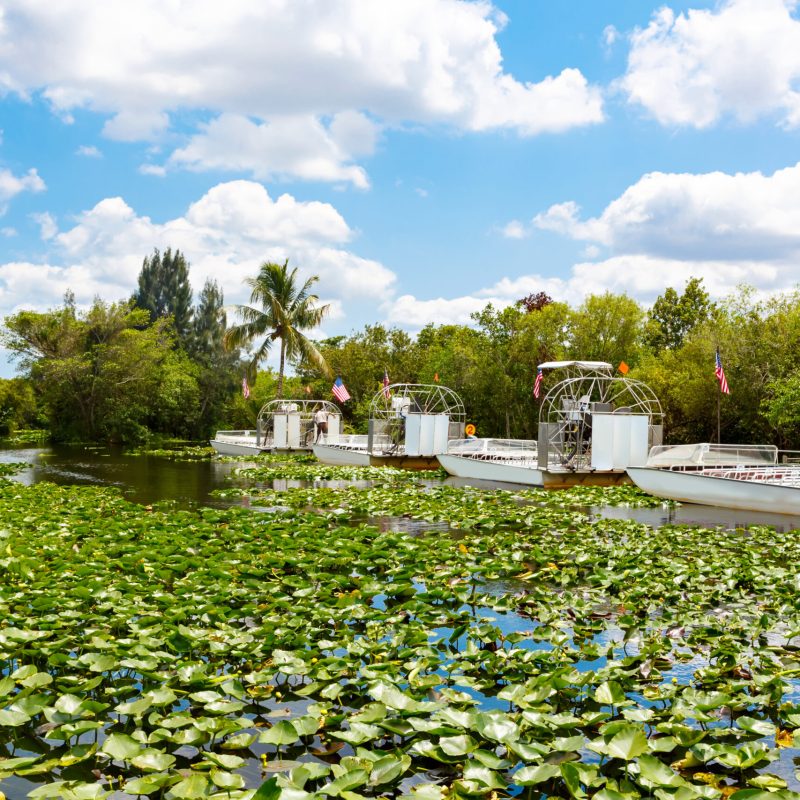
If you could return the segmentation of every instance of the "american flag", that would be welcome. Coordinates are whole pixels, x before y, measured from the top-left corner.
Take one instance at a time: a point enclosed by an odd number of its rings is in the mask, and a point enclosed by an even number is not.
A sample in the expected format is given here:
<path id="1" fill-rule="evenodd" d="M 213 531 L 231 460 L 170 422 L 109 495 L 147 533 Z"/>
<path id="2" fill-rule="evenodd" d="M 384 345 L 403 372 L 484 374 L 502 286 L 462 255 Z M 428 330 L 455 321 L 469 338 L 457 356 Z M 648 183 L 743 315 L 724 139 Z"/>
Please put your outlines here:
<path id="1" fill-rule="evenodd" d="M 242 392 L 244 399 L 248 399 L 250 396 L 250 388 L 246 376 L 244 376 L 242 380 Z"/>
<path id="2" fill-rule="evenodd" d="M 543 379 L 543 373 L 540 368 L 537 373 L 534 385 L 533 391 L 533 395 L 537 400 L 540 396 L 541 386 Z"/>
<path id="3" fill-rule="evenodd" d="M 382 382 L 383 388 L 384 397 L 388 399 L 390 396 L 389 388 L 390 384 L 390 380 L 388 375 L 388 371 L 385 369 L 383 380 Z"/>
<path id="4" fill-rule="evenodd" d="M 345 386 L 341 378 L 342 377 L 337 377 L 332 387 L 332 392 L 336 399 L 343 403 L 350 399 L 350 395 Z"/>
<path id="5" fill-rule="evenodd" d="M 730 394 L 730 390 L 725 375 L 720 356 L 719 350 L 716 351 L 715 372 L 716 378 L 718 379 L 721 393 Z"/>

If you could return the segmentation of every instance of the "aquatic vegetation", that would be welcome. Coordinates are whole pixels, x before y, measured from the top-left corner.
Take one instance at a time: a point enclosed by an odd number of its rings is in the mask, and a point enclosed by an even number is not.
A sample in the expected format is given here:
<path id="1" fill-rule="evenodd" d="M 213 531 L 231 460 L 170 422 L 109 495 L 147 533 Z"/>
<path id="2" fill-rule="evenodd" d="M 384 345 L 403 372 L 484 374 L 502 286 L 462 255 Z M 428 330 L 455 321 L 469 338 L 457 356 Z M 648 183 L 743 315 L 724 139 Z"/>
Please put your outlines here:
<path id="1" fill-rule="evenodd" d="M 166 458 L 171 460 L 182 461 L 211 460 L 215 455 L 215 450 L 209 446 L 182 445 L 170 448 L 141 447 L 133 448 L 126 450 L 125 454 L 129 456 L 144 456 Z"/>
<path id="2" fill-rule="evenodd" d="M 0 477 L 5 477 L 17 474 L 22 470 L 30 466 L 25 462 L 0 462 Z"/>
<path id="3" fill-rule="evenodd" d="M 0 779 L 24 779 L 33 797 L 95 798 L 132 796 L 248 798 L 288 800 L 401 796 L 425 800 L 512 795 L 600 800 L 797 797 L 791 758 L 800 721 L 800 590 L 794 565 L 800 562 L 798 536 L 757 527 L 744 534 L 677 526 L 654 529 L 629 520 L 591 520 L 557 493 L 473 491 L 412 481 L 360 490 L 377 505 L 393 494 L 441 516 L 447 507 L 463 532 L 410 535 L 344 522 L 342 514 L 296 510 L 261 515 L 243 508 L 186 510 L 138 507 L 109 489 L 0 485 Z M 282 492 L 289 505 L 313 490 Z M 331 494 L 356 502 L 354 489 Z"/>
<path id="4" fill-rule="evenodd" d="M 49 431 L 38 429 L 18 429 L 9 435 L 2 438 L 3 445 L 12 447 L 30 445 L 41 444 L 47 441 L 49 437 Z"/>
<path id="5" fill-rule="evenodd" d="M 283 463 L 275 463 L 237 468 L 231 473 L 231 478 L 239 481 L 258 484 L 280 479 L 286 479 L 310 481 L 328 480 L 351 481 L 369 481 L 385 483 L 394 483 L 403 482 L 411 484 L 418 482 L 422 478 L 430 480 L 440 480 L 447 475 L 443 470 L 427 470 L 418 472 L 389 467 L 365 466 L 344 466 L 323 464 L 315 460 L 311 464 L 287 460 Z"/>
<path id="6" fill-rule="evenodd" d="M 367 487 L 350 486 L 293 488 L 289 491 L 247 485 L 215 490 L 213 496 L 224 499 L 250 497 L 261 506 L 280 506 L 298 509 L 334 509 L 339 513 L 346 511 L 353 515 L 370 517 L 401 516 L 433 522 L 446 522 L 454 528 L 524 527 L 559 508 L 561 517 L 569 510 L 575 523 L 588 520 L 586 508 L 598 505 L 624 505 L 634 507 L 659 507 L 663 502 L 631 486 L 607 487 L 579 487 L 557 492 L 540 489 L 494 490 L 433 484 L 421 477 L 431 473 L 416 474 L 400 470 L 388 471 L 384 468 L 353 468 L 331 467 L 324 475 L 330 479 L 362 478 L 378 484 Z M 260 471 L 240 470 L 235 476 L 249 478 L 254 474 L 265 474 Z M 366 470 L 353 473 L 346 470 Z M 399 487 L 395 480 L 404 482 Z"/>

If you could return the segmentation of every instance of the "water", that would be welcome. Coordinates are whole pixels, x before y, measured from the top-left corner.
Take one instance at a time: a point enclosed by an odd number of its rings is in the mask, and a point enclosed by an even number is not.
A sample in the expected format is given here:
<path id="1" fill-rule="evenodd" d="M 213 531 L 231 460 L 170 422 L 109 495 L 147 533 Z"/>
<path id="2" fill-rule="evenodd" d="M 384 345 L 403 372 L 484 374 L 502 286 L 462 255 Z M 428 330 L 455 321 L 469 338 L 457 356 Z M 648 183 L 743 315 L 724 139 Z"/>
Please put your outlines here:
<path id="1" fill-rule="evenodd" d="M 128 455 L 120 448 L 84 446 L 42 446 L 0 450 L 0 462 L 24 462 L 31 465 L 13 478 L 27 485 L 47 481 L 61 485 L 85 485 L 117 487 L 132 501 L 146 505 L 161 501 L 174 501 L 183 507 L 194 504 L 219 505 L 210 495 L 213 490 L 226 486 L 226 478 L 242 463 L 222 463 L 214 461 L 173 461 L 164 457 L 141 455 Z"/>
<path id="2" fill-rule="evenodd" d="M 128 455 L 120 448 L 88 446 L 48 446 L 0 449 L 0 462 L 24 462 L 31 465 L 13 478 L 28 485 L 44 481 L 65 485 L 88 485 L 117 487 L 132 501 L 147 505 L 162 501 L 174 501 L 178 506 L 207 505 L 218 506 L 236 504 L 257 507 L 246 498 L 226 501 L 211 497 L 212 490 L 230 487 L 228 479 L 233 470 L 246 462 L 190 461 L 174 461 L 160 456 Z M 601 506 L 590 509 L 596 517 L 632 519 L 654 528 L 667 524 L 682 524 L 706 527 L 720 527 L 731 530 L 766 524 L 780 531 L 800 529 L 800 517 L 686 504 L 675 507 L 637 508 Z M 375 520 L 379 527 L 388 530 L 408 530 L 415 533 L 426 527 L 442 529 L 440 524 L 427 524 L 400 517 Z M 443 482 L 448 485 L 519 490 L 519 485 L 449 478 Z M 306 481 L 277 479 L 271 487 L 279 491 L 313 485 Z M 368 486 L 370 482 L 337 480 L 316 483 L 332 487 Z"/>

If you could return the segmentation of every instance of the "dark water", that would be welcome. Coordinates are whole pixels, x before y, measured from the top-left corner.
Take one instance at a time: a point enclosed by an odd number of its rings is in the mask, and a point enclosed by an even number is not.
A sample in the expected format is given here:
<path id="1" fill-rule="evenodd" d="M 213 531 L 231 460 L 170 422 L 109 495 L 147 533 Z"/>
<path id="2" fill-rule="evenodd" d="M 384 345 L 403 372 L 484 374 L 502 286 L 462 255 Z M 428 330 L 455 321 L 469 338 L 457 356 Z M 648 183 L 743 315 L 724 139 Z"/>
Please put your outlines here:
<path id="1" fill-rule="evenodd" d="M 133 502 L 148 504 L 160 501 L 175 501 L 182 506 L 197 504 L 220 505 L 209 496 L 212 490 L 226 486 L 226 479 L 234 468 L 242 466 L 242 462 L 232 463 L 221 463 L 213 461 L 174 461 L 161 456 L 128 455 L 120 448 L 69 446 L 42 446 L 0 450 L 0 462 L 27 462 L 30 466 L 12 478 L 28 485 L 46 481 L 62 485 L 88 485 L 117 487 Z"/>

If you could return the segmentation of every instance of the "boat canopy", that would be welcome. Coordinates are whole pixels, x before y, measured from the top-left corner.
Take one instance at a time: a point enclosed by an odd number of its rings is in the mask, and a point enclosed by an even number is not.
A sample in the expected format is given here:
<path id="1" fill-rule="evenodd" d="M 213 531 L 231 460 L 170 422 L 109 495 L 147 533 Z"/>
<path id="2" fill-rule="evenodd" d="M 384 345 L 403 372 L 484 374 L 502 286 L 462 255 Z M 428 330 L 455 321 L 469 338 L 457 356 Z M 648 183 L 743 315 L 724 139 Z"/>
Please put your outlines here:
<path id="1" fill-rule="evenodd" d="M 662 437 L 663 413 L 657 397 L 649 386 L 614 370 L 610 362 L 571 360 L 542 363 L 540 369 L 558 369 L 557 382 L 545 389 L 539 408 L 538 447 L 539 461 L 543 464 L 557 463 L 574 471 L 622 469 L 632 463 L 645 463 L 651 446 L 660 444 Z"/>
<path id="2" fill-rule="evenodd" d="M 264 426 L 274 415 L 297 414 L 303 419 L 313 420 L 313 415 L 322 408 L 330 415 L 340 416 L 342 411 L 333 403 L 326 400 L 305 398 L 307 399 L 276 399 L 269 401 L 263 405 L 259 412 L 257 419 Z"/>
<path id="3" fill-rule="evenodd" d="M 370 411 L 370 419 L 392 419 L 410 414 L 435 415 L 446 414 L 452 422 L 463 423 L 465 419 L 465 412 L 462 400 L 453 390 L 438 384 L 429 385 L 423 384 L 403 384 L 397 383 L 380 389 L 372 399 Z"/>
<path id="4" fill-rule="evenodd" d="M 678 445 L 662 445 L 653 447 L 650 451 L 646 466 L 650 467 L 679 469 L 703 467 L 763 467 L 777 464 L 778 456 L 778 448 L 772 445 L 751 445 L 697 443 Z"/>
<path id="5" fill-rule="evenodd" d="M 565 360 L 567 361 L 558 361 L 544 362 L 538 365 L 538 369 L 544 370 L 549 369 L 576 368 L 591 371 L 591 370 L 606 371 L 613 369 L 612 364 L 607 362 L 595 361 Z"/>

